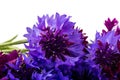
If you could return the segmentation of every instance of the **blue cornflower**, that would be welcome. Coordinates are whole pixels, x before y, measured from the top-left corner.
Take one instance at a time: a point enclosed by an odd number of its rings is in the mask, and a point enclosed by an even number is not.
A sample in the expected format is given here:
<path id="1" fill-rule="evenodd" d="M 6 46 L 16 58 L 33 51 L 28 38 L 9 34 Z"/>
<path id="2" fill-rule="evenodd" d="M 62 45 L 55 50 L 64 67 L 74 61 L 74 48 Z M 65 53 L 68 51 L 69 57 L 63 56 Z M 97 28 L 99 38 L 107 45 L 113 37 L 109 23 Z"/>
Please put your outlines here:
<path id="1" fill-rule="evenodd" d="M 94 40 L 90 47 L 91 49 L 90 48 L 90 53 L 88 61 L 92 61 L 91 62 L 93 61 L 92 65 L 98 69 L 99 73 L 99 78 L 102 80 L 118 80 L 120 79 L 119 74 L 120 76 L 120 40 L 119 42 L 120 38 L 119 31 L 118 21 L 115 19 L 112 20 L 112 22 L 109 18 L 106 22 L 105 20 L 105 26 L 107 27 L 108 31 L 103 30 L 102 34 L 101 35 L 98 31 L 96 34 L 95 42 Z M 114 27 L 117 26 L 117 28 Z"/>
<path id="2" fill-rule="evenodd" d="M 32 59 L 25 54 L 26 55 L 22 54 L 17 58 L 17 59 L 15 63 L 11 63 L 7 64 L 7 66 L 8 70 L 9 70 L 7 75 L 8 79 L 13 80 L 31 80 L 32 78 L 33 71 L 34 72 L 41 72 L 41 70 L 40 70 L 33 65 L 32 64 Z"/>
<path id="3" fill-rule="evenodd" d="M 81 32 L 83 31 L 77 28 L 74 28 L 75 23 L 70 21 L 70 16 L 67 17 L 67 15 L 61 15 L 57 13 L 56 13 L 54 17 L 54 15 L 50 16 L 47 15 L 42 17 L 38 17 L 38 21 L 37 25 L 34 25 L 32 29 L 28 27 L 27 26 L 27 30 L 28 34 L 23 35 L 27 38 L 28 42 L 28 46 L 27 44 L 26 47 L 29 51 L 29 54 L 33 57 L 37 59 L 39 59 L 39 57 L 43 57 L 44 58 L 49 59 L 53 62 L 59 61 L 58 62 L 61 63 L 60 61 L 67 62 L 69 64 L 73 64 L 73 62 L 77 60 L 77 57 L 84 55 L 84 52 L 87 51 L 85 48 L 87 44 L 86 38 L 88 38 Z"/>

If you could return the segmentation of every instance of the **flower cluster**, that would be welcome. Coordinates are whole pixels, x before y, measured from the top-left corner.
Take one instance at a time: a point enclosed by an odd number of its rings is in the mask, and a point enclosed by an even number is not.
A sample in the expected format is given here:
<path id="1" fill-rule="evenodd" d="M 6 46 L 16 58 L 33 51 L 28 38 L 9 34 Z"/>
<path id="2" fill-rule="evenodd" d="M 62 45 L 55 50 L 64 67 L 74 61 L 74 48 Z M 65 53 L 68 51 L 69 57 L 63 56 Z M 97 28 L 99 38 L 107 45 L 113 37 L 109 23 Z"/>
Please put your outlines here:
<path id="1" fill-rule="evenodd" d="M 0 45 L 0 80 L 120 80 L 120 29 L 118 23 L 119 22 L 115 19 L 111 20 L 108 18 L 104 23 L 107 29 L 108 30 L 102 30 L 102 33 L 98 32 L 96 32 L 95 40 L 90 43 L 88 43 L 86 34 L 85 33 L 84 34 L 82 29 L 75 27 L 75 22 L 70 21 L 71 16 L 63 15 L 58 14 L 60 13 L 56 13 L 56 14 L 51 16 L 47 15 L 44 15 L 41 17 L 38 16 L 38 22 L 31 27 L 33 28 L 27 27 L 27 33 L 23 36 L 28 40 L 22 40 L 14 42 L 13 41 L 16 37 L 16 36 L 9 40 L 1 44 Z M 25 49 L 21 49 L 13 46 L 19 44 L 23 44 L 25 45 Z"/>
<path id="2" fill-rule="evenodd" d="M 92 56 L 92 58 L 88 60 L 93 61 L 93 65 L 96 66 L 99 72 L 100 79 L 103 80 L 120 80 L 120 40 L 119 42 L 120 38 L 120 29 L 118 25 L 118 21 L 115 19 L 112 20 L 112 21 L 108 18 L 109 19 L 105 21 L 105 25 L 107 29 L 107 31 L 103 30 L 101 34 L 98 31 L 96 34 L 95 42 L 94 40 L 92 44 L 91 43 L 91 47 L 90 51 L 91 55 L 88 56 Z"/>

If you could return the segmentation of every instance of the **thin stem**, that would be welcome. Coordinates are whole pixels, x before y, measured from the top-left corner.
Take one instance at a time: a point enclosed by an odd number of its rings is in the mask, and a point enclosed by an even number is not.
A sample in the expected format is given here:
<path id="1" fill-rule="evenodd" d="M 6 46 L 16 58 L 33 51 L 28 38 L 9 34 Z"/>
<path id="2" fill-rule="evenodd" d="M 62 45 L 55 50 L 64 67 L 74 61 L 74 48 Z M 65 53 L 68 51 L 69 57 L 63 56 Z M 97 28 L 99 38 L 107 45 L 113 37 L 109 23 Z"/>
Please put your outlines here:
<path id="1" fill-rule="evenodd" d="M 0 47 L 10 46 L 15 45 L 26 43 L 27 43 L 27 40 L 25 39 L 23 40 L 21 40 L 13 42 L 4 43 L 0 44 Z"/>
<path id="2" fill-rule="evenodd" d="M 9 49 L 7 50 L 0 50 L 3 51 L 1 52 L 8 53 L 14 50 L 20 50 L 21 53 L 25 53 L 29 50 L 25 49 Z"/>

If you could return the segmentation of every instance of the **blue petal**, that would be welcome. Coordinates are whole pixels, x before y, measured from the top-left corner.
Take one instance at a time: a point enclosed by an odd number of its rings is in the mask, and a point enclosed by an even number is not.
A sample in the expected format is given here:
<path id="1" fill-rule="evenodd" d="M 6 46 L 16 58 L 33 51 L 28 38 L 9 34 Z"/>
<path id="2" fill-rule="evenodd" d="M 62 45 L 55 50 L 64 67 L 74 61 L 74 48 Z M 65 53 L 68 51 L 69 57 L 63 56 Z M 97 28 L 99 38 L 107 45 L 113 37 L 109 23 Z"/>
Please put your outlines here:
<path id="1" fill-rule="evenodd" d="M 26 28 L 28 33 L 31 33 L 32 31 L 32 29 L 28 27 Z"/>
<path id="2" fill-rule="evenodd" d="M 84 47 L 83 45 L 79 44 L 75 44 L 73 45 L 69 47 L 68 46 L 68 50 L 72 53 L 71 54 L 77 57 L 78 56 L 82 56 L 86 53 L 82 53 L 84 52 L 82 51 Z"/>
<path id="3" fill-rule="evenodd" d="M 64 23 L 67 19 L 66 16 L 67 15 L 62 15 L 60 16 L 57 12 L 55 17 L 56 21 L 56 28 L 59 29 L 60 29 L 60 28 Z"/>
<path id="4" fill-rule="evenodd" d="M 74 32 L 70 34 L 68 34 L 68 38 L 70 42 L 72 42 L 76 44 L 82 43 L 82 41 L 81 37 L 82 33 L 77 32 L 79 31 L 74 30 Z"/>
<path id="5" fill-rule="evenodd" d="M 44 30 L 46 26 L 45 25 L 45 20 L 46 16 L 43 15 L 43 17 L 41 19 L 38 15 L 38 23 L 37 24 L 38 28 L 42 30 L 43 28 Z"/>
<path id="6" fill-rule="evenodd" d="M 56 27 L 56 22 L 54 18 L 54 16 L 53 14 L 50 18 L 47 14 L 47 23 L 49 27 L 55 29 Z"/>

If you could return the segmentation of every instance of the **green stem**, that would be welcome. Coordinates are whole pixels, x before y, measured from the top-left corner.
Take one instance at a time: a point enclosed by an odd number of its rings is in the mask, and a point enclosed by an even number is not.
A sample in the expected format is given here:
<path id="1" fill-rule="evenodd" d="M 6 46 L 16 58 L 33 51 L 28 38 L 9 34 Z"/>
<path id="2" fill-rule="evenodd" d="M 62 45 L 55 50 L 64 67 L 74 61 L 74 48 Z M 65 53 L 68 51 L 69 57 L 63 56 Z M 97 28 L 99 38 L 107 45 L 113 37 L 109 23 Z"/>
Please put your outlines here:
<path id="1" fill-rule="evenodd" d="M 7 53 L 8 53 L 14 50 L 20 50 L 21 53 L 25 53 L 29 50 L 25 49 L 10 49 L 8 50 L 1 50 L 2 52 Z"/>
<path id="2" fill-rule="evenodd" d="M 23 40 L 21 40 L 13 42 L 4 43 L 0 44 L 0 47 L 10 46 L 15 45 L 26 43 L 27 43 L 27 40 L 25 39 Z"/>

